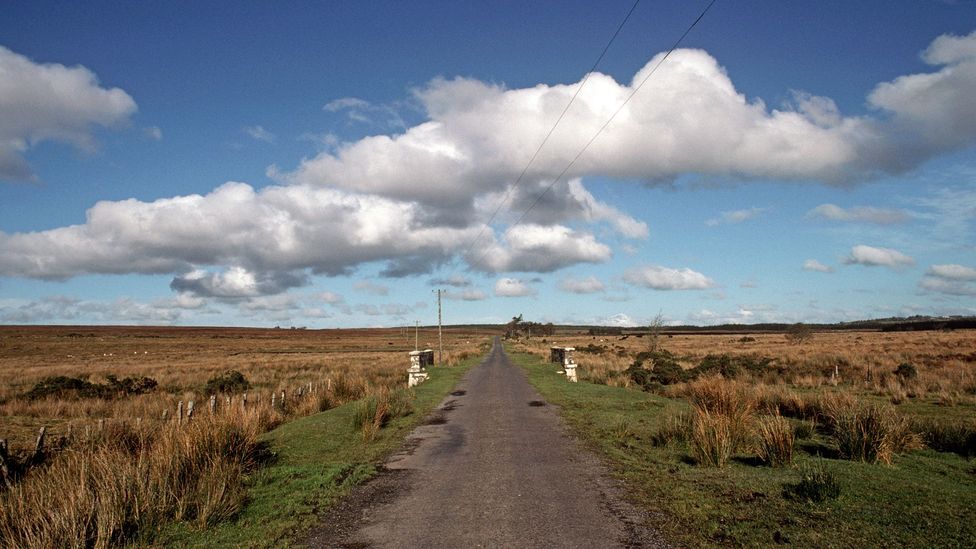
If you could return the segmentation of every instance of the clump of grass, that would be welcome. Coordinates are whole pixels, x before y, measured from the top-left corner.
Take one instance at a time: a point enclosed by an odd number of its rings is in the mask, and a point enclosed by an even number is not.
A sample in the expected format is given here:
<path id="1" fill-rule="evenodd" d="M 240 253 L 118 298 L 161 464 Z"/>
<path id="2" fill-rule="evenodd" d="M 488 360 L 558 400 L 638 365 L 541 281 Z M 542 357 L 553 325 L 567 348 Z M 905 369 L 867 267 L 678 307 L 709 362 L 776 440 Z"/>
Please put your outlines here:
<path id="1" fill-rule="evenodd" d="M 745 385 L 719 377 L 710 377 L 697 380 L 688 384 L 687 390 L 690 394 L 689 398 L 696 411 L 704 411 L 708 414 L 700 417 L 717 416 L 725 418 L 728 428 L 728 433 L 731 451 L 734 452 L 747 449 L 750 445 L 752 423 L 754 419 L 755 402 L 751 392 Z"/>
<path id="2" fill-rule="evenodd" d="M 832 411 L 833 434 L 842 456 L 855 461 L 890 464 L 894 454 L 921 447 L 921 438 L 911 431 L 909 422 L 904 418 L 896 414 L 890 407 L 867 404 L 858 404 L 853 407 Z"/>
<path id="3" fill-rule="evenodd" d="M 720 468 L 725 466 L 734 451 L 734 440 L 732 422 L 728 416 L 710 412 L 707 408 L 696 408 L 693 415 L 690 446 L 694 459 L 701 465 Z"/>
<path id="4" fill-rule="evenodd" d="M 812 438 L 816 430 L 816 425 L 815 421 L 801 421 L 803 420 L 795 422 L 793 430 L 794 438 L 802 440 Z"/>
<path id="5" fill-rule="evenodd" d="M 774 467 L 779 467 L 790 465 L 793 460 L 795 436 L 793 427 L 788 420 L 777 413 L 776 415 L 762 417 L 757 422 L 757 453 L 759 458 L 766 463 Z"/>
<path id="6" fill-rule="evenodd" d="M 834 474 L 826 467 L 822 459 L 818 459 L 815 464 L 802 466 L 800 470 L 801 478 L 797 483 L 784 485 L 784 496 L 791 499 L 815 503 L 821 503 L 830 499 L 836 499 L 841 494 L 841 486 Z"/>
<path id="7" fill-rule="evenodd" d="M 413 410 L 413 393 L 405 389 L 399 388 L 392 391 L 382 390 L 375 394 L 361 400 L 357 406 L 353 419 L 353 428 L 361 430 L 363 441 L 367 443 L 372 441 L 378 433 L 390 420 L 409 415 Z"/>
<path id="8" fill-rule="evenodd" d="M 968 458 L 976 455 L 976 420 L 927 419 L 929 420 L 917 420 L 912 427 L 919 432 L 925 444 L 932 449 L 943 452 L 952 452 Z"/>
<path id="9" fill-rule="evenodd" d="M 670 444 L 675 441 L 687 441 L 688 435 L 692 430 L 692 418 L 686 413 L 682 412 L 675 415 L 668 416 L 663 423 L 651 436 L 650 441 L 655 446 L 664 446 Z"/>

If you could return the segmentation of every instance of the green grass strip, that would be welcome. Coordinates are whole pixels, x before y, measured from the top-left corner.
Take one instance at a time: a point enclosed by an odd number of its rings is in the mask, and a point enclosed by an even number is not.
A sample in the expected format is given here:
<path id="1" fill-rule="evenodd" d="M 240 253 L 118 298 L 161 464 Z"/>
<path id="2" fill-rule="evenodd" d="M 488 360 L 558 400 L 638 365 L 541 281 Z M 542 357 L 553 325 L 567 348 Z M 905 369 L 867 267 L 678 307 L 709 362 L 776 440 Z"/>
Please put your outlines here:
<path id="1" fill-rule="evenodd" d="M 525 370 L 530 381 L 549 403 L 559 406 L 562 417 L 587 445 L 600 454 L 629 489 L 634 502 L 650 510 L 656 527 L 679 544 L 696 547 L 767 546 L 785 542 L 800 547 L 971 547 L 976 539 L 976 462 L 948 453 L 923 450 L 897 456 L 892 466 L 866 464 L 837 459 L 823 459 L 820 463 L 835 475 L 841 486 L 840 498 L 816 505 L 784 497 L 783 486 L 800 480 L 800 467 L 817 463 L 816 451 L 832 444 L 820 435 L 799 442 L 795 467 L 778 469 L 756 464 L 753 455 L 737 455 L 724 470 L 695 465 L 685 442 L 654 446 L 653 435 L 669 416 L 688 409 L 688 403 L 639 391 L 581 382 L 573 384 L 557 373 L 558 365 L 546 363 L 534 355 L 509 352 L 513 360 Z"/>
<path id="2" fill-rule="evenodd" d="M 368 444 L 364 443 L 359 430 L 352 427 L 358 401 L 286 423 L 263 436 L 277 456 L 273 463 L 252 474 L 247 480 L 248 503 L 234 520 L 203 531 L 186 524 L 172 524 L 156 539 L 160 545 L 172 547 L 243 547 L 252 548 L 300 546 L 308 529 L 316 523 L 322 511 L 357 485 L 376 475 L 378 465 L 401 446 L 405 438 L 448 394 L 468 369 L 482 359 L 478 357 L 466 360 L 454 368 L 428 368 L 429 379 L 415 389 L 414 413 L 392 421 Z"/>

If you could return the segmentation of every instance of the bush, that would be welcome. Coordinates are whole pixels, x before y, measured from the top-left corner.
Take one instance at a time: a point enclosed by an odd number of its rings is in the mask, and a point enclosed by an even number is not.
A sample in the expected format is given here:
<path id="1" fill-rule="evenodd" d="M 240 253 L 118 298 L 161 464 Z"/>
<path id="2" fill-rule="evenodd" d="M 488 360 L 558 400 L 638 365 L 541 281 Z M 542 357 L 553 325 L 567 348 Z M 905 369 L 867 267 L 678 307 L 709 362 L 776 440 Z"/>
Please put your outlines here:
<path id="1" fill-rule="evenodd" d="M 204 394 L 212 394 L 223 393 L 230 394 L 240 393 L 246 391 L 250 388 L 250 384 L 243 374 L 235 370 L 229 370 L 225 372 L 209 379 L 204 388 Z"/>
<path id="2" fill-rule="evenodd" d="M 766 463 L 774 467 L 780 467 L 791 464 L 793 460 L 795 437 L 794 430 L 789 421 L 778 414 L 760 418 L 757 424 L 757 453 L 759 458 Z"/>
<path id="3" fill-rule="evenodd" d="M 639 352 L 633 363 L 626 371 L 632 381 L 645 390 L 655 389 L 658 385 L 668 385 L 684 381 L 689 378 L 676 360 L 673 354 L 664 350 Z M 650 361 L 651 369 L 644 368 L 644 363 Z"/>
<path id="4" fill-rule="evenodd" d="M 719 374 L 728 379 L 733 379 L 744 373 L 758 374 L 767 369 L 773 359 L 765 357 L 718 355 L 709 355 L 703 358 L 699 365 L 689 373 L 696 377 L 715 374 Z"/>
<path id="5" fill-rule="evenodd" d="M 107 375 L 107 383 L 103 384 L 93 383 L 85 379 L 65 376 L 53 376 L 47 377 L 36 383 L 25 395 L 28 400 L 35 400 L 52 397 L 61 399 L 94 398 L 110 399 L 132 395 L 144 394 L 154 391 L 158 384 L 154 379 L 147 377 L 127 377 L 120 380 L 115 375 Z"/>
<path id="6" fill-rule="evenodd" d="M 909 363 L 901 363 L 896 369 L 894 373 L 900 378 L 904 380 L 912 380 L 918 378 L 918 372 L 915 366 Z"/>
<path id="7" fill-rule="evenodd" d="M 790 499 L 819 503 L 839 497 L 842 488 L 833 473 L 826 468 L 823 460 L 817 460 L 815 465 L 801 467 L 801 480 L 794 484 L 789 484 L 784 487 L 784 496 Z"/>

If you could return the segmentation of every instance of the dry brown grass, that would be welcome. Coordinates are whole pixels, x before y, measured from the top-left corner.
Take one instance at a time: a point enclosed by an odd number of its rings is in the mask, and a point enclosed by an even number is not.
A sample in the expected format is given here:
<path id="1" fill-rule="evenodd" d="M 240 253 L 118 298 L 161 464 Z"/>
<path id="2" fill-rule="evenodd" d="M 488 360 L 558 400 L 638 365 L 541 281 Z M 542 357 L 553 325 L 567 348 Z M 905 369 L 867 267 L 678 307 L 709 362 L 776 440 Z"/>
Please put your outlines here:
<path id="1" fill-rule="evenodd" d="M 804 420 L 826 433 L 848 459 L 889 463 L 895 454 L 919 447 L 924 438 L 932 447 L 971 455 L 971 417 L 976 414 L 976 330 L 903 332 L 824 332 L 799 342 L 790 341 L 786 334 L 767 333 L 749 334 L 676 334 L 659 337 L 657 346 L 670 352 L 686 372 L 699 366 L 706 357 L 750 358 L 760 368 L 739 368 L 733 381 L 711 376 L 651 389 L 666 397 L 687 399 L 692 405 L 692 414 L 686 430 L 690 450 L 700 463 L 721 466 L 732 454 L 754 448 L 759 457 L 771 463 L 789 463 L 795 436 L 786 417 Z M 649 350 L 648 337 L 634 334 L 594 336 L 565 331 L 553 337 L 523 339 L 515 348 L 547 359 L 550 345 L 574 346 L 581 380 L 619 386 L 633 385 L 627 370 L 640 352 Z M 662 445 L 677 439 L 672 426 L 661 426 L 654 440 Z M 756 420 L 754 412 L 767 416 Z"/>
<path id="2" fill-rule="evenodd" d="M 288 415 L 300 415 L 363 397 L 365 393 L 403 383 L 408 362 L 407 353 L 414 348 L 413 329 L 339 330 L 301 330 L 198 328 L 86 327 L 0 327 L 0 438 L 7 438 L 15 449 L 29 446 L 41 425 L 48 425 L 52 438 L 66 433 L 70 422 L 76 431 L 96 424 L 99 419 L 123 418 L 157 422 L 165 411 L 172 417 L 179 401 L 194 400 L 198 413 L 206 413 L 208 397 L 202 390 L 208 379 L 232 369 L 243 373 L 253 386 L 248 392 L 249 403 L 269 402 L 271 393 L 286 390 L 288 398 L 311 382 L 321 397 L 333 399 L 315 405 L 304 400 L 293 403 L 303 409 L 287 409 Z M 46 399 L 31 401 L 22 397 L 39 379 L 60 375 L 87 378 L 96 383 L 108 376 L 149 376 L 160 383 L 156 393 L 119 399 Z M 445 363 L 451 365 L 480 352 L 486 333 L 448 328 L 444 332 Z M 420 346 L 436 348 L 436 332 L 428 329 L 420 331 Z M 224 407 L 227 401 L 221 396 L 217 405 Z"/>
<path id="3" fill-rule="evenodd" d="M 141 534 L 152 532 L 167 520 L 186 520 L 207 526 L 233 515 L 245 501 L 241 477 L 257 464 L 260 449 L 257 438 L 265 420 L 259 412 L 196 419 L 187 425 L 137 428 L 119 423 L 69 447 L 49 466 L 32 472 L 22 481 L 0 495 L 0 545 L 7 547 L 114 547 Z"/>
<path id="4" fill-rule="evenodd" d="M 413 348 L 413 332 L 397 330 L 350 330 L 336 331 L 144 328 L 0 327 L 0 438 L 10 439 L 13 458 L 22 463 L 38 426 L 48 426 L 49 459 L 43 467 L 33 467 L 7 490 L 0 490 L 0 547 L 111 547 L 144 540 L 169 520 L 189 521 L 204 528 L 235 514 L 244 501 L 243 476 L 256 465 L 261 453 L 256 436 L 284 421 L 373 395 L 379 406 L 364 429 L 364 440 L 373 438 L 365 429 L 377 430 L 387 418 L 409 413 L 410 400 L 397 388 L 406 384 L 407 352 Z M 148 376 L 160 382 L 155 393 L 115 398 L 28 398 L 25 393 L 38 381 L 49 376 L 81 377 L 97 382 L 110 376 Z M 218 395 L 213 412 L 203 388 L 208 379 L 231 369 L 242 372 L 251 384 L 244 407 L 243 395 Z M 486 334 L 460 330 L 445 330 L 445 363 L 450 365 L 482 351 Z M 196 404 L 192 420 L 176 421 L 177 402 Z"/>
<path id="5" fill-rule="evenodd" d="M 801 344 L 792 344 L 784 334 L 769 333 L 747 334 L 679 334 L 661 337 L 658 344 L 674 354 L 684 369 L 696 367 L 706 356 L 726 354 L 735 357 L 771 357 L 775 368 L 765 378 L 753 380 L 812 388 L 829 385 L 835 368 L 839 376 L 838 383 L 887 393 L 886 384 L 899 364 L 908 362 L 918 368 L 919 377 L 906 391 L 926 392 L 953 391 L 959 396 L 976 394 L 976 330 L 958 330 L 949 332 L 935 331 L 913 332 L 835 332 L 817 333 Z M 519 343 L 519 348 L 547 359 L 549 345 L 573 346 L 579 349 L 603 349 L 598 353 L 577 351 L 581 378 L 613 385 L 627 385 L 629 381 L 618 375 L 633 362 L 636 353 L 647 350 L 647 336 L 592 336 L 579 333 L 560 333 L 553 337 L 526 339 Z"/>

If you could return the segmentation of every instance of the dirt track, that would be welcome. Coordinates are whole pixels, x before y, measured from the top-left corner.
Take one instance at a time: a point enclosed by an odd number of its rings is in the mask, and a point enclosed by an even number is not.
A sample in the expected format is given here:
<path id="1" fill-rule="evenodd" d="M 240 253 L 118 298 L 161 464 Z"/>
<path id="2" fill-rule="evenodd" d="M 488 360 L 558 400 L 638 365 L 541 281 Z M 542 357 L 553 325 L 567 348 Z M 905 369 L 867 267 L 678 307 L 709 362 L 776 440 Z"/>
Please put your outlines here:
<path id="1" fill-rule="evenodd" d="M 408 450 L 391 458 L 383 475 L 361 488 L 331 511 L 308 540 L 312 547 L 434 548 L 439 547 L 577 547 L 591 549 L 610 547 L 656 547 L 665 545 L 653 532 L 643 527 L 643 517 L 616 495 L 617 490 L 596 458 L 567 433 L 560 418 L 528 383 L 523 373 L 509 362 L 497 341 L 486 359 L 469 372 L 428 423 L 412 433 Z"/>

